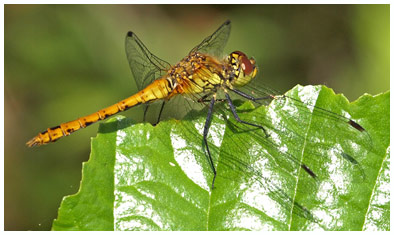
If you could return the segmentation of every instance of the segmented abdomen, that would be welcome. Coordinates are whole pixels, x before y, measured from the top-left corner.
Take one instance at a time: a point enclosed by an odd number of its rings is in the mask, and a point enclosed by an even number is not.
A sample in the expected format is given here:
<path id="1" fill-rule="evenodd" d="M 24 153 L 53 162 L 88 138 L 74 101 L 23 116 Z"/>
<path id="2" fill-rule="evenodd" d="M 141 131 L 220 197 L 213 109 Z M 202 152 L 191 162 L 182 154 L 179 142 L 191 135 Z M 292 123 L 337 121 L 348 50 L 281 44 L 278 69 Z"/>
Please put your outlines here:
<path id="1" fill-rule="evenodd" d="M 115 104 L 91 114 L 77 119 L 69 122 L 63 123 L 55 127 L 49 128 L 45 131 L 40 133 L 36 136 L 26 143 L 28 147 L 39 146 L 51 142 L 53 142 L 64 136 L 70 135 L 72 133 L 80 129 L 90 125 L 96 122 L 107 118 L 119 112 L 124 111 L 130 108 L 143 103 L 152 102 L 156 100 L 163 99 L 169 96 L 172 91 L 171 85 L 167 79 L 163 78 L 155 81 L 144 89 L 133 95 Z"/>

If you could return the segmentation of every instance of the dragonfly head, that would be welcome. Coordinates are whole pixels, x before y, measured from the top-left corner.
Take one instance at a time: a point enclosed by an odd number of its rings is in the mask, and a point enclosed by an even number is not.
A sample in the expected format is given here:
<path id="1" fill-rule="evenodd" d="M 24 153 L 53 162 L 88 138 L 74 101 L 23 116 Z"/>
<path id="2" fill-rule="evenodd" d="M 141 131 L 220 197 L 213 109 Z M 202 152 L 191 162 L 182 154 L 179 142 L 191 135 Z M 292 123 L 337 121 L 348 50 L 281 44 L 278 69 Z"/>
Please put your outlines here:
<path id="1" fill-rule="evenodd" d="M 234 77 L 232 81 L 232 84 L 236 86 L 243 86 L 250 82 L 256 75 L 257 73 L 257 66 L 255 65 L 255 61 L 252 57 L 248 58 L 243 52 L 238 51 L 234 51 L 228 57 L 232 67 L 234 71 Z"/>

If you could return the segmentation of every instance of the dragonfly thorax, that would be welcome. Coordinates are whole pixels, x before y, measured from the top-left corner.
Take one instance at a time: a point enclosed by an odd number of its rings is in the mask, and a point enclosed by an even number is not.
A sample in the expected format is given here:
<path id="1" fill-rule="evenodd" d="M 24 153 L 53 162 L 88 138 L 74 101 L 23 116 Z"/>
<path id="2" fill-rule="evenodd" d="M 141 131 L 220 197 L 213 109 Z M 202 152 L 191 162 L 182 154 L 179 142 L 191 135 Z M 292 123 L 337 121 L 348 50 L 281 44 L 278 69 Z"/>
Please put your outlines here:
<path id="1" fill-rule="evenodd" d="M 222 84 L 224 79 L 223 71 L 228 69 L 223 67 L 225 64 L 217 59 L 208 55 L 203 54 L 198 52 L 191 53 L 170 69 L 168 72 L 167 78 L 173 86 L 175 93 L 197 93 L 206 92 L 214 89 Z"/>
<path id="2" fill-rule="evenodd" d="M 169 70 L 167 75 L 167 79 L 171 85 L 174 94 L 211 92 L 215 92 L 219 87 L 226 86 L 243 86 L 250 82 L 255 77 L 257 72 L 257 68 L 255 65 L 255 60 L 252 58 L 249 59 L 243 52 L 235 51 L 226 58 L 222 60 L 220 60 L 215 57 L 198 52 L 192 52 Z"/>

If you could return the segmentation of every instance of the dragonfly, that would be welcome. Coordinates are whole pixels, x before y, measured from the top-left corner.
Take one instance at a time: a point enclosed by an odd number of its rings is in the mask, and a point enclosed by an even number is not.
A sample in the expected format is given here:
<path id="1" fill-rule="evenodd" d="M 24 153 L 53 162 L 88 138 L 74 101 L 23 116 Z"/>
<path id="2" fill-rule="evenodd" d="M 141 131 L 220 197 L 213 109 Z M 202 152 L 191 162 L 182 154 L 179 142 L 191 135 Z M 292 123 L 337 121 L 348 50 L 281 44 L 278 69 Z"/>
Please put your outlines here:
<path id="1" fill-rule="evenodd" d="M 181 60 L 177 64 L 172 65 L 151 53 L 134 32 L 130 31 L 126 34 L 125 45 L 127 58 L 139 91 L 131 96 L 99 111 L 47 129 L 30 140 L 26 143 L 28 147 L 39 146 L 53 142 L 76 131 L 121 112 L 140 105 L 144 105 L 144 119 L 149 111 L 149 105 L 162 102 L 158 112 L 156 124 L 160 121 L 164 110 L 169 106 L 177 104 L 173 100 L 180 99 L 185 100 L 191 109 L 197 105 L 201 105 L 207 109 L 205 122 L 203 126 L 202 137 L 206 154 L 213 176 L 211 187 L 213 190 L 217 172 L 208 140 L 209 130 L 216 103 L 226 103 L 230 113 L 235 119 L 237 123 L 260 130 L 263 141 L 267 141 L 269 145 L 279 149 L 280 147 L 271 140 L 270 130 L 275 129 L 252 121 L 241 119 L 234 104 L 233 97 L 237 97 L 248 100 L 258 105 L 275 100 L 289 100 L 300 106 L 305 105 L 303 101 L 283 95 L 267 87 L 249 86 L 255 79 L 259 71 L 255 59 L 240 51 L 234 51 L 227 55 L 223 54 L 224 48 L 229 38 L 231 27 L 231 23 L 228 19 L 213 33 L 196 46 Z M 306 104 L 306 110 L 312 107 L 316 115 L 321 116 L 357 133 L 366 133 L 365 129 L 354 120 L 311 104 Z M 302 169 L 313 178 L 317 178 L 317 174 L 300 160 L 282 150 L 278 150 L 283 157 Z M 348 154 L 342 153 L 343 157 L 353 164 L 357 164 L 357 160 Z M 299 204 L 298 207 L 305 217 L 312 217 Z M 290 201 L 286 195 L 282 194 L 282 200 Z M 281 192 L 277 185 L 275 190 Z M 235 165 L 237 160 L 233 160 Z"/>
<path id="2" fill-rule="evenodd" d="M 164 101 L 159 114 L 159 120 L 166 100 L 167 101 L 178 95 L 185 95 L 200 103 L 210 102 L 203 136 L 210 163 L 214 176 L 212 187 L 215 180 L 216 172 L 207 140 L 207 136 L 215 102 L 222 101 L 215 96 L 219 89 L 223 91 L 234 116 L 239 122 L 259 128 L 266 132 L 263 126 L 241 120 L 238 116 L 228 92 L 232 92 L 249 99 L 257 101 L 268 97 L 255 98 L 236 89 L 250 82 L 257 75 L 257 67 L 254 59 L 239 51 L 235 51 L 223 59 L 216 57 L 222 52 L 230 34 L 231 22 L 227 21 L 211 35 L 206 38 L 197 46 L 192 49 L 189 54 L 174 66 L 152 54 L 140 40 L 135 33 L 128 31 L 126 38 L 126 53 L 133 74 L 139 87 L 145 87 L 135 94 L 115 104 L 91 114 L 72 121 L 66 122 L 54 127 L 48 128 L 27 142 L 27 146 L 31 147 L 43 145 L 52 142 L 99 121 L 138 105 L 151 103 L 160 100 Z"/>

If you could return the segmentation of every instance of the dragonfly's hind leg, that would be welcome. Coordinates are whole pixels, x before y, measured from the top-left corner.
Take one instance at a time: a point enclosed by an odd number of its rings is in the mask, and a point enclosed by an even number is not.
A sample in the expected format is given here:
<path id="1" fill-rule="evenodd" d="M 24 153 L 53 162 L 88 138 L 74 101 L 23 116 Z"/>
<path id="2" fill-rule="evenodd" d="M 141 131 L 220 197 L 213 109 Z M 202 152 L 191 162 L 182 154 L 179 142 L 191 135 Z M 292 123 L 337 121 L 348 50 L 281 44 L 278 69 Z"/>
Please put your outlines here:
<path id="1" fill-rule="evenodd" d="M 157 121 L 152 125 L 155 126 L 160 122 L 160 121 L 163 109 L 164 109 L 165 101 L 163 101 L 163 102 L 160 109 Z M 144 123 L 146 121 L 146 117 L 148 109 L 149 109 L 149 105 L 147 105 L 149 104 L 145 105 L 144 110 L 143 119 Z"/>
<path id="2" fill-rule="evenodd" d="M 148 104 L 145 104 L 143 110 L 144 108 L 143 121 L 144 123 L 146 120 L 146 116 L 149 106 Z"/>
<path id="3" fill-rule="evenodd" d="M 208 112 L 207 118 L 205 122 L 203 133 L 203 137 L 204 143 L 205 144 L 208 156 L 208 159 L 209 163 L 214 175 L 213 177 L 212 184 L 212 189 L 214 188 L 214 184 L 216 177 L 216 171 L 212 158 L 209 147 L 207 139 L 207 137 L 210 125 L 212 119 L 213 109 L 216 99 L 216 98 L 217 97 L 213 96 L 210 102 Z"/>
<path id="4" fill-rule="evenodd" d="M 157 125 L 160 121 L 162 113 L 163 110 L 165 105 L 166 101 L 163 101 L 163 102 L 160 109 L 157 121 L 154 125 Z"/>
<path id="5" fill-rule="evenodd" d="M 267 138 L 269 137 L 269 135 L 264 127 L 260 125 L 255 124 L 241 120 L 238 115 L 235 108 L 229 95 L 227 94 L 229 93 L 225 93 L 225 95 L 231 110 L 236 120 L 241 123 L 252 126 L 259 128 L 263 130 Z"/>

